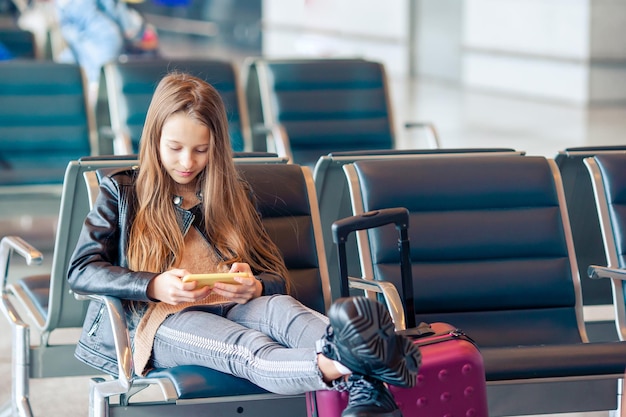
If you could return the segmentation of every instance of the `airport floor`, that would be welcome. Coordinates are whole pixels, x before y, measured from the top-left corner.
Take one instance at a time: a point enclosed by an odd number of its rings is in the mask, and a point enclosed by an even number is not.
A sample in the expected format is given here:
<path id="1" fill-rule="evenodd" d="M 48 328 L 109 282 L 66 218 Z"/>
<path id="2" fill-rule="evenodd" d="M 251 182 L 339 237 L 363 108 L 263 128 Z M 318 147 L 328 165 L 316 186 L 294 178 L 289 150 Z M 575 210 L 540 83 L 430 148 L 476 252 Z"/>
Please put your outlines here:
<path id="1" fill-rule="evenodd" d="M 509 147 L 534 155 L 553 157 L 565 147 L 624 144 L 626 129 L 626 107 L 599 107 L 583 108 L 561 103 L 535 101 L 530 99 L 474 90 L 435 80 L 422 79 L 415 81 L 392 77 L 390 81 L 392 97 L 398 128 L 404 121 L 431 121 L 438 129 L 442 147 Z M 1 196 L 0 201 L 0 235 L 17 234 L 41 248 L 45 255 L 51 255 L 58 203 L 56 197 L 27 198 Z M 88 416 L 88 377 L 75 378 L 58 378 L 32 381 L 30 393 L 34 414 L 38 416 Z M 3 317 L 0 322 L 0 404 L 6 401 L 10 394 L 10 372 L 11 354 L 10 329 Z M 50 266 L 48 257 L 42 266 L 26 268 L 17 256 L 9 278 L 14 279 L 27 272 L 47 271 Z M 424 137 L 401 136 L 398 141 L 399 148 L 418 148 L 426 146 Z M 177 44 L 163 44 L 163 54 L 181 54 Z M 584 414 L 591 417 L 609 416 L 608 412 Z M 187 51 L 198 54 L 207 53 L 199 47 Z M 69 333 L 57 336 L 61 338 L 75 337 L 76 334 Z M 212 49 L 208 52 L 222 55 L 227 52 Z M 37 342 L 36 336 L 31 336 L 32 341 Z"/>

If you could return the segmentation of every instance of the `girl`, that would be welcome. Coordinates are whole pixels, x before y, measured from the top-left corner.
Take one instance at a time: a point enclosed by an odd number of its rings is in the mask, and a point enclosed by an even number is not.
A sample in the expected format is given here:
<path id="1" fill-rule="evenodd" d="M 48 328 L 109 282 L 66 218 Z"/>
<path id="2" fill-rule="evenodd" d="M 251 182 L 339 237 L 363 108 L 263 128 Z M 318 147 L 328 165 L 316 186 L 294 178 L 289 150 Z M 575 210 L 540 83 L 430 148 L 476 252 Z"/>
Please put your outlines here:
<path id="1" fill-rule="evenodd" d="M 69 283 L 76 292 L 113 295 L 124 300 L 133 348 L 136 374 L 145 374 L 149 369 L 194 364 L 204 366 L 247 379 L 271 392 L 289 394 L 326 389 L 348 389 L 351 401 L 343 416 L 371 415 L 396 416 L 401 415 L 385 383 L 413 386 L 420 361 L 419 351 L 407 338 L 395 334 L 390 316 L 381 304 L 363 297 L 343 298 L 334 303 L 326 317 L 307 308 L 289 295 L 288 273 L 278 250 L 264 230 L 246 184 L 239 178 L 233 162 L 225 108 L 217 91 L 204 81 L 186 74 L 173 73 L 164 77 L 157 87 L 148 111 L 140 145 L 140 168 L 117 171 L 102 180 L 98 200 L 86 220 L 69 269 Z M 76 354 L 79 359 L 106 372 L 116 374 L 116 361 L 106 312 L 98 302 L 91 302 Z M 188 273 L 235 272 L 243 274 L 235 279 L 239 284 L 216 283 L 213 287 L 198 287 L 196 282 L 182 282 Z"/>

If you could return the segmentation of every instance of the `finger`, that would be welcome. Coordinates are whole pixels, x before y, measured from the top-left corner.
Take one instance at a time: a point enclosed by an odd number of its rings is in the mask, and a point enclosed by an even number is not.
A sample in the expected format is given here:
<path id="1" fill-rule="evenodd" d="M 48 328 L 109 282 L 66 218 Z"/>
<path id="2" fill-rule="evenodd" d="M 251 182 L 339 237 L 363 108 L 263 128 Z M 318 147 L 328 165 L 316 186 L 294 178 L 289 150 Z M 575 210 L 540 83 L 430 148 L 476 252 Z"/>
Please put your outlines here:
<path id="1" fill-rule="evenodd" d="M 249 264 L 245 263 L 235 263 L 233 264 L 232 264 L 229 272 L 236 273 L 234 272 L 239 272 L 247 274 L 252 275 L 252 273 Z"/>
<path id="2" fill-rule="evenodd" d="M 191 291 L 187 291 L 187 296 L 191 298 L 193 299 L 190 301 L 196 301 L 201 299 L 206 298 L 211 291 L 211 288 L 207 287 L 203 287 L 201 288 L 194 289 Z"/>
<path id="3" fill-rule="evenodd" d="M 192 292 L 193 293 L 189 293 L 179 294 L 175 296 L 171 297 L 172 304 L 177 304 L 186 302 L 188 303 L 197 301 L 205 297 L 205 296 L 200 295 L 196 295 Z"/>
<path id="4" fill-rule="evenodd" d="M 232 300 L 236 298 L 250 298 L 253 292 L 246 288 L 240 285 L 233 285 L 225 284 L 223 289 L 216 286 L 214 286 L 213 290 L 215 293 Z"/>
<path id="5" fill-rule="evenodd" d="M 235 294 L 240 292 L 245 289 L 246 285 L 244 284 L 236 284 L 220 282 L 216 282 L 213 286 L 214 291 L 215 290 L 217 289 Z M 234 280 L 238 281 L 239 277 L 234 277 Z"/>
<path id="6" fill-rule="evenodd" d="M 185 269 L 173 269 L 169 271 L 172 275 L 176 276 L 179 278 L 181 278 L 185 276 L 191 274 Z"/>
<path id="7" fill-rule="evenodd" d="M 192 291 L 196 289 L 197 289 L 197 281 L 182 282 L 181 280 L 180 285 L 180 289 L 184 291 Z"/>
<path id="8" fill-rule="evenodd" d="M 243 276 L 235 276 L 233 279 L 241 284 L 246 286 L 250 286 L 254 285 L 254 278 Z"/>

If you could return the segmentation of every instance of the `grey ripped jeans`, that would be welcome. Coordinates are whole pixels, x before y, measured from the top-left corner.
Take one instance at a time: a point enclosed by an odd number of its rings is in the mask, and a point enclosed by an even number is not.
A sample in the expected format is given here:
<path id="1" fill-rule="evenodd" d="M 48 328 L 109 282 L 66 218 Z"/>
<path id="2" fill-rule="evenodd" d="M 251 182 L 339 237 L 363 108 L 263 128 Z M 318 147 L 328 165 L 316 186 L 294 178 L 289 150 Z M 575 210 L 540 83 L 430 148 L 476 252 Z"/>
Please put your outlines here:
<path id="1" fill-rule="evenodd" d="M 162 323 L 155 337 L 152 360 L 156 368 L 184 365 L 200 365 L 244 378 L 271 392 L 282 394 L 296 394 L 329 388 L 322 379 L 316 360 L 315 343 L 325 332 L 328 322 L 326 317 L 304 306 L 290 296 L 277 295 L 259 297 L 245 304 L 231 304 L 193 307 L 170 316 Z"/>

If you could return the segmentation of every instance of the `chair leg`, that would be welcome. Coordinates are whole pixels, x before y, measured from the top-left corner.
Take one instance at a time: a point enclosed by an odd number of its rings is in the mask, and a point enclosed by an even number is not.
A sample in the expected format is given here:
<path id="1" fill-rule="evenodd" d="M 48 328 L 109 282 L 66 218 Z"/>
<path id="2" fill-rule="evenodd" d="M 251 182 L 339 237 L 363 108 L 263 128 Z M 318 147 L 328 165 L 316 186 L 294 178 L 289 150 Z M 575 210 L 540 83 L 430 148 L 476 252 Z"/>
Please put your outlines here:
<path id="1" fill-rule="evenodd" d="M 108 417 L 108 408 L 107 406 L 108 398 L 103 395 L 100 391 L 99 386 L 102 383 L 104 383 L 104 379 L 100 378 L 93 378 L 90 382 L 89 405 L 89 417 Z"/>
<path id="2" fill-rule="evenodd" d="M 18 416 L 23 417 L 32 417 L 33 415 L 29 399 L 29 364 L 30 346 L 29 327 L 24 325 L 13 325 L 13 337 L 14 347 L 12 363 L 12 373 L 13 377 L 12 388 L 12 400 L 14 409 Z"/>
<path id="3" fill-rule="evenodd" d="M 625 373 L 625 377 L 619 380 L 618 381 L 618 408 L 616 411 L 615 415 L 621 417 L 626 417 L 626 397 L 623 392 L 624 386 L 624 380 L 626 380 L 626 375 Z"/>
<path id="4" fill-rule="evenodd" d="M 120 395 L 129 391 L 129 386 L 116 379 L 108 381 L 99 377 L 91 378 L 90 384 L 89 403 L 89 417 L 109 417 L 109 402 L 111 397 L 115 395 Z"/>
<path id="5" fill-rule="evenodd" d="M 30 327 L 22 321 L 17 313 L 10 303 L 6 302 L 6 295 L 2 294 L 2 308 L 4 314 L 10 319 L 12 342 L 12 360 L 11 364 L 12 382 L 12 389 L 9 403 L 0 407 L 0 417 L 10 416 L 25 417 L 32 417 L 33 415 L 29 399 L 29 380 L 30 372 L 29 368 L 30 358 Z"/>

